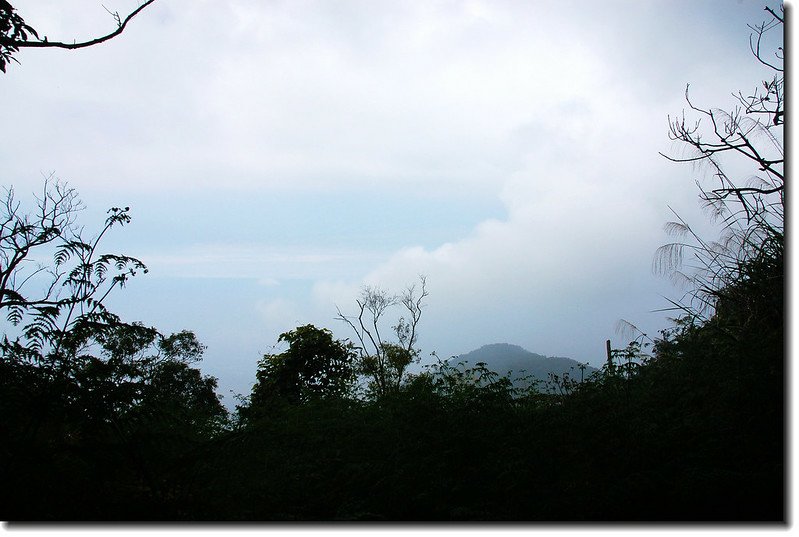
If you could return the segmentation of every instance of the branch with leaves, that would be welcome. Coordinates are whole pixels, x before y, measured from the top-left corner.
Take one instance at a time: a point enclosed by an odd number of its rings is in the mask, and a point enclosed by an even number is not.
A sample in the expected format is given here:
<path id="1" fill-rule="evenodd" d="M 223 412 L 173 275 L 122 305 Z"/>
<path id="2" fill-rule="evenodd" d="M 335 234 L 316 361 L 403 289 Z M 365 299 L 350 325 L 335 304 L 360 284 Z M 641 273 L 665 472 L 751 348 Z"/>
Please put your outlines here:
<path id="1" fill-rule="evenodd" d="M 47 354 L 59 361 L 64 351 L 71 356 L 91 336 L 120 323 L 120 319 L 105 308 L 104 302 L 115 288 L 121 287 L 140 271 L 147 273 L 147 267 L 138 259 L 125 255 L 97 252 L 101 241 L 110 229 L 130 222 L 129 208 L 111 208 L 103 227 L 95 238 L 87 240 L 82 237 L 82 230 L 75 225 L 76 215 L 83 207 L 74 190 L 64 183 L 47 178 L 41 196 L 36 197 L 36 211 L 26 213 L 10 187 L 0 210 L 0 311 L 5 310 L 7 320 L 13 325 L 22 325 L 21 334 L 15 341 L 36 355 Z M 41 262 L 42 254 L 52 254 L 52 263 Z M 6 345 L 10 344 L 7 334 L 4 339 Z"/>
<path id="2" fill-rule="evenodd" d="M 85 41 L 79 42 L 75 41 L 71 42 L 51 41 L 45 36 L 41 38 L 36 30 L 25 22 L 12 5 L 6 0 L 0 0 L 0 71 L 6 72 L 6 65 L 10 60 L 19 63 L 13 56 L 21 48 L 59 48 L 71 50 L 93 46 L 107 41 L 121 34 L 132 19 L 156 0 L 148 0 L 123 18 L 118 12 L 112 12 L 103 7 L 112 17 L 116 24 L 116 29 L 108 34 Z"/>

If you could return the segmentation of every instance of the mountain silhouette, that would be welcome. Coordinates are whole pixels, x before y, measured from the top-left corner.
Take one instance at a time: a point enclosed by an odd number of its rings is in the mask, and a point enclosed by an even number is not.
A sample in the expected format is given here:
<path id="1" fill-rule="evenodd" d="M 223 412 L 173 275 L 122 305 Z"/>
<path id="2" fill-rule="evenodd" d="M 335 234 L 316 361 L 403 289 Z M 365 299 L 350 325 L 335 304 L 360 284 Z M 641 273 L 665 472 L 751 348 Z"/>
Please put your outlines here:
<path id="1" fill-rule="evenodd" d="M 467 353 L 452 357 L 450 361 L 455 364 L 463 362 L 466 367 L 473 367 L 478 363 L 485 363 L 487 368 L 503 376 L 507 376 L 516 384 L 522 383 L 523 377 L 533 377 L 541 381 L 548 381 L 550 373 L 561 377 L 565 374 L 576 380 L 588 377 L 596 368 L 586 365 L 584 371 L 580 370 L 581 363 L 570 358 L 562 357 L 548 357 L 531 352 L 519 346 L 506 343 L 495 343 L 486 345 Z"/>

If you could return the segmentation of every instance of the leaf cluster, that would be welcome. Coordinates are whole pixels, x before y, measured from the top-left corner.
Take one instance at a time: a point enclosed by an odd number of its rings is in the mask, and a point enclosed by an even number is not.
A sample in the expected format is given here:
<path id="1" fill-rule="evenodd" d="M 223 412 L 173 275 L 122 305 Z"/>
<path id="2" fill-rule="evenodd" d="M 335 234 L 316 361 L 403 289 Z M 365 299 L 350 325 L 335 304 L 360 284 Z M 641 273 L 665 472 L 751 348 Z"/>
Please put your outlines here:
<path id="1" fill-rule="evenodd" d="M 6 65 L 11 61 L 19 62 L 13 56 L 19 49 L 19 41 L 28 41 L 28 36 L 32 35 L 38 39 L 38 34 L 31 26 L 27 25 L 21 17 L 7 0 L 0 0 L 0 71 L 6 73 Z"/>

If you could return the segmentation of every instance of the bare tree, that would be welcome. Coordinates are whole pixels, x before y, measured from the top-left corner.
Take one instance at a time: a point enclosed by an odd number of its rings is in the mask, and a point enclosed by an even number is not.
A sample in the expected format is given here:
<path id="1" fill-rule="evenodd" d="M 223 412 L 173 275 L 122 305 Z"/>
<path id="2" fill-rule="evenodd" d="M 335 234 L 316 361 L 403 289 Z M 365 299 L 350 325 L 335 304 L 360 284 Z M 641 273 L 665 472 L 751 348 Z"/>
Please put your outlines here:
<path id="1" fill-rule="evenodd" d="M 147 0 L 129 14 L 123 18 L 118 12 L 112 12 L 106 9 L 116 23 L 116 29 L 108 34 L 85 41 L 79 42 L 65 42 L 48 40 L 47 36 L 40 38 L 37 31 L 25 22 L 12 5 L 6 0 L 0 0 L 0 71 L 6 72 L 6 64 L 10 61 L 18 62 L 12 55 L 22 48 L 59 48 L 73 50 L 93 46 L 109 40 L 121 34 L 129 22 L 155 0 Z"/>
<path id="2" fill-rule="evenodd" d="M 419 350 L 415 348 L 418 334 L 417 330 L 425 305 L 423 301 L 429 294 L 426 287 L 426 277 L 420 276 L 419 288 L 414 284 L 409 286 L 399 295 L 393 295 L 386 291 L 376 287 L 365 287 L 356 302 L 359 309 L 357 316 L 347 316 L 337 307 L 338 319 L 346 323 L 353 331 L 360 345 L 357 349 L 359 354 L 359 373 L 366 375 L 370 380 L 370 387 L 377 396 L 385 395 L 399 389 L 408 366 L 419 358 Z M 396 339 L 392 341 L 385 340 L 380 332 L 386 311 L 395 306 L 402 306 L 406 312 L 391 328 Z"/>
<path id="3" fill-rule="evenodd" d="M 36 196 L 36 210 L 31 214 L 24 213 L 12 187 L 6 189 L 0 210 L 2 214 L 0 225 L 0 309 L 7 308 L 18 311 L 24 307 L 52 304 L 51 298 L 56 290 L 55 286 L 60 279 L 46 266 L 31 259 L 32 251 L 59 240 L 70 241 L 76 239 L 75 218 L 78 212 L 83 208 L 76 192 L 65 184 L 46 179 L 41 196 Z M 53 281 L 36 296 L 24 295 L 27 284 L 42 272 L 49 272 Z"/>
<path id="4" fill-rule="evenodd" d="M 783 35 L 779 35 L 771 53 L 766 52 L 766 43 L 775 32 L 782 32 L 784 18 L 767 6 L 770 21 L 750 26 L 750 49 L 756 60 L 771 71 L 771 76 L 747 95 L 742 92 L 732 93 L 738 103 L 732 111 L 697 106 L 690 98 L 687 86 L 685 96 L 689 110 L 697 118 L 689 123 L 684 111 L 681 117 L 669 119 L 669 138 L 683 144 L 691 153 L 684 157 L 662 156 L 674 162 L 688 162 L 709 167 L 716 183 L 714 187 L 705 188 L 697 181 L 703 202 L 714 218 L 722 224 L 723 232 L 718 241 L 705 241 L 680 217 L 666 225 L 666 231 L 684 239 L 658 248 L 653 267 L 656 272 L 665 273 L 690 285 L 690 305 L 675 303 L 675 307 L 698 317 L 705 317 L 714 310 L 720 290 L 741 276 L 740 271 L 749 262 L 766 254 L 777 256 L 781 261 L 784 244 L 784 155 L 783 144 L 784 106 Z M 735 160 L 753 165 L 757 171 L 743 181 L 726 173 Z M 685 273 L 682 268 L 684 257 L 689 251 L 697 264 L 693 273 Z"/>

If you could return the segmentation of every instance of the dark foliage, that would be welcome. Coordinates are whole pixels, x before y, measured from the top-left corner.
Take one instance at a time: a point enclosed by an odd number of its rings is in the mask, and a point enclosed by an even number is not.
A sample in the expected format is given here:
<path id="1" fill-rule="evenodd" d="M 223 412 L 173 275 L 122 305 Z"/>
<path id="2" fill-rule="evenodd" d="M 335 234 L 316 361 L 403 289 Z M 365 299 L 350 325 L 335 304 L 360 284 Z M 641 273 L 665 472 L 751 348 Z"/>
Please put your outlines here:
<path id="1" fill-rule="evenodd" d="M 38 35 L 34 29 L 25 23 L 21 17 L 12 6 L 5 0 L 0 0 L 0 71 L 6 73 L 6 66 L 9 61 L 18 61 L 13 58 L 13 54 L 19 50 L 19 41 L 27 41 L 30 34 L 38 39 Z"/>
<path id="2" fill-rule="evenodd" d="M 97 238 L 86 242 L 73 222 L 81 205 L 73 191 L 61 183 L 47 183 L 33 213 L 25 213 L 9 189 L 0 230 L 0 307 L 10 321 L 0 347 L 0 469 L 3 479 L 0 513 L 5 520 L 91 520 L 160 518 L 172 495 L 171 478 L 196 446 L 222 431 L 228 417 L 215 392 L 216 381 L 192 367 L 204 350 L 192 332 L 185 331 L 166 337 L 154 329 L 138 323 L 126 323 L 105 308 L 104 299 L 140 270 L 147 271 L 142 263 L 128 256 L 98 253 L 101 239 L 112 227 L 129 222 L 128 209 L 113 209 Z M 52 266 L 35 264 L 30 258 L 49 249 L 53 256 Z"/>
<path id="3" fill-rule="evenodd" d="M 266 354 L 259 363 L 256 375 L 257 382 L 254 386 L 248 403 L 239 407 L 238 412 L 243 420 L 255 420 L 261 417 L 266 417 L 278 407 L 287 404 L 295 405 L 322 398 L 339 398 L 349 395 L 355 381 L 353 363 L 355 356 L 352 346 L 347 343 L 333 339 L 332 332 L 326 329 L 319 329 L 312 325 L 305 325 L 280 335 L 279 342 L 289 343 L 289 348 L 281 354 Z"/>

